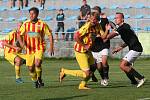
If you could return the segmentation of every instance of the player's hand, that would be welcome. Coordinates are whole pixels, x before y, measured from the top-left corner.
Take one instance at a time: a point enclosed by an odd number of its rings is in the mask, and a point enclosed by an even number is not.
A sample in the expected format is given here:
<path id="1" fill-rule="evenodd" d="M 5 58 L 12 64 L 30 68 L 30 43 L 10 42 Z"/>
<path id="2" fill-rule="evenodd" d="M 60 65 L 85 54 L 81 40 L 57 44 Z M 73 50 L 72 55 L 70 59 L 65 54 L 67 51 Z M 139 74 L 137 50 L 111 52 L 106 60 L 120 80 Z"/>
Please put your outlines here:
<path id="1" fill-rule="evenodd" d="M 104 43 L 108 41 L 107 37 L 106 39 L 103 39 L 103 41 Z"/>
<path id="2" fill-rule="evenodd" d="M 114 54 L 120 51 L 121 49 L 122 51 L 122 47 L 117 47 L 119 48 L 115 48 L 112 52 L 112 54 Z"/>
<path id="3" fill-rule="evenodd" d="M 111 28 L 110 24 L 106 24 L 105 27 L 106 30 L 110 30 Z"/>
<path id="4" fill-rule="evenodd" d="M 84 45 L 84 49 L 87 50 L 91 49 L 90 48 L 90 46 L 88 45 Z"/>
<path id="5" fill-rule="evenodd" d="M 53 48 L 49 48 L 48 50 L 48 54 L 51 56 L 55 55 L 54 54 L 54 52 Z"/>
<path id="6" fill-rule="evenodd" d="M 20 52 L 21 50 L 21 48 L 19 47 L 15 47 L 16 52 Z"/>

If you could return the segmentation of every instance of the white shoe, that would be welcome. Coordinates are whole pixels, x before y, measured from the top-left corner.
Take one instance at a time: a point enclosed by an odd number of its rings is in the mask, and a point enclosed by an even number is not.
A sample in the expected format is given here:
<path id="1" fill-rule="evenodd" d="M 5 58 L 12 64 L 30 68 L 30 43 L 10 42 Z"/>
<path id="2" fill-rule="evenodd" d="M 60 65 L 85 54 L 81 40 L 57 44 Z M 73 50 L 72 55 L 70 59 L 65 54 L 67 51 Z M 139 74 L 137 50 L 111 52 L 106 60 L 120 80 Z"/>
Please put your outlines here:
<path id="1" fill-rule="evenodd" d="M 100 82 L 101 85 L 103 85 L 104 81 L 103 83 L 104 80 L 102 79 Z"/>
<path id="2" fill-rule="evenodd" d="M 137 87 L 138 88 L 142 86 L 146 80 L 144 77 L 143 79 L 139 80 Z"/>
<path id="3" fill-rule="evenodd" d="M 101 85 L 106 86 L 108 85 L 108 79 L 105 79 L 101 80 Z"/>

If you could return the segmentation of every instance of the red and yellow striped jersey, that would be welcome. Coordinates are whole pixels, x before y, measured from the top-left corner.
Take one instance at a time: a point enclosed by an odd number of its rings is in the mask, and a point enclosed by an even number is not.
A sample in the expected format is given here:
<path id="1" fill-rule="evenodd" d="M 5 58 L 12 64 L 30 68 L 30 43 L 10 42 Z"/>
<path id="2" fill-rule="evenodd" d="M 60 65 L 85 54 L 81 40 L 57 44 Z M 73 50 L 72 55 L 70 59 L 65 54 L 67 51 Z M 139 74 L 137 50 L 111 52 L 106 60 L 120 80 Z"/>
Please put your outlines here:
<path id="1" fill-rule="evenodd" d="M 97 26 L 91 26 L 90 22 L 86 22 L 88 23 L 84 23 L 86 24 L 80 28 L 77 32 L 76 34 L 78 34 L 78 35 L 84 44 L 90 46 L 91 47 L 93 42 L 95 39 L 97 35 L 103 36 L 101 35 L 105 34 L 104 31 L 103 31 L 101 26 L 100 25 L 100 24 L 95 25 Z M 86 48 L 85 50 L 84 47 L 76 42 L 75 42 L 74 46 L 74 50 L 78 52 L 87 52 Z"/>
<path id="2" fill-rule="evenodd" d="M 49 35 L 48 36 L 52 35 L 52 33 L 51 29 L 49 29 L 48 25 L 46 23 L 39 19 L 36 23 L 32 23 L 30 20 L 28 20 L 25 22 L 23 24 L 20 29 L 20 36 L 21 34 L 24 38 L 24 40 L 26 47 L 26 53 L 29 54 L 34 53 L 39 50 L 42 50 L 44 53 L 45 47 L 45 35 Z"/>
<path id="3" fill-rule="evenodd" d="M 9 33 L 8 34 L 5 39 L 6 42 L 7 40 L 7 43 L 11 44 L 9 45 L 14 45 L 15 47 L 16 43 L 17 37 L 17 32 L 18 31 L 14 30 Z M 4 48 L 4 52 L 7 53 L 17 53 L 15 49 L 11 48 L 5 46 Z"/>

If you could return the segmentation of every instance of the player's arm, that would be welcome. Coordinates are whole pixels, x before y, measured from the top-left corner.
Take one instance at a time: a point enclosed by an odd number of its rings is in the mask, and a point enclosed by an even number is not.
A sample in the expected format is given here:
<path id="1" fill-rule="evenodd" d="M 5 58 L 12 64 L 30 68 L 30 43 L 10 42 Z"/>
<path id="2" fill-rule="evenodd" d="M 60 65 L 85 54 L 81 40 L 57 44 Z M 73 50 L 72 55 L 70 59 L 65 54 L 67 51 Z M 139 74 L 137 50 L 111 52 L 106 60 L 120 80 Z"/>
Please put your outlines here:
<path id="1" fill-rule="evenodd" d="M 111 27 L 109 24 L 106 24 L 105 29 L 106 29 L 105 32 L 103 31 L 102 26 L 100 30 L 101 37 L 102 39 L 106 39 L 109 31 Z"/>
<path id="2" fill-rule="evenodd" d="M 54 54 L 54 45 L 53 47 L 54 43 L 53 39 L 52 30 L 47 26 L 49 25 L 45 24 L 44 31 L 44 33 L 48 36 L 50 44 L 50 48 L 48 50 L 48 54 L 49 52 L 52 57 Z"/>
<path id="3" fill-rule="evenodd" d="M 122 44 L 118 47 L 113 50 L 112 53 L 112 54 L 116 53 L 120 51 L 128 45 L 125 43 L 124 43 Z"/>
<path id="4" fill-rule="evenodd" d="M 18 52 L 21 51 L 21 48 L 10 44 L 6 42 L 4 42 L 3 45 L 10 48 L 14 49 Z"/>
<path id="5" fill-rule="evenodd" d="M 23 41 L 23 36 L 19 35 L 17 37 L 21 48 L 24 48 L 25 46 L 24 42 Z"/>
<path id="6" fill-rule="evenodd" d="M 111 32 L 107 35 L 105 39 L 103 39 L 103 42 L 105 42 L 110 39 L 114 38 L 114 37 L 119 35 L 120 34 L 116 31 L 113 31 Z"/>
<path id="7" fill-rule="evenodd" d="M 79 32 L 79 31 L 74 34 L 74 39 L 78 44 L 82 46 L 87 50 L 90 48 L 89 46 L 84 44 L 82 38 L 82 37 Z"/>
<path id="8" fill-rule="evenodd" d="M 114 37 L 119 35 L 120 34 L 116 31 L 114 31 L 110 32 L 107 36 L 106 39 L 110 39 L 114 38 Z"/>
<path id="9" fill-rule="evenodd" d="M 49 47 L 48 52 L 50 52 L 51 56 L 54 55 L 54 48 L 53 50 L 54 46 L 53 37 L 52 35 L 47 36 L 49 37 L 50 45 L 50 49 Z"/>
<path id="10" fill-rule="evenodd" d="M 24 48 L 25 46 L 23 38 L 26 31 L 25 27 L 26 29 L 25 24 L 25 22 L 20 28 L 18 31 L 19 33 L 19 35 L 17 35 L 17 38 L 19 42 L 21 48 Z"/>

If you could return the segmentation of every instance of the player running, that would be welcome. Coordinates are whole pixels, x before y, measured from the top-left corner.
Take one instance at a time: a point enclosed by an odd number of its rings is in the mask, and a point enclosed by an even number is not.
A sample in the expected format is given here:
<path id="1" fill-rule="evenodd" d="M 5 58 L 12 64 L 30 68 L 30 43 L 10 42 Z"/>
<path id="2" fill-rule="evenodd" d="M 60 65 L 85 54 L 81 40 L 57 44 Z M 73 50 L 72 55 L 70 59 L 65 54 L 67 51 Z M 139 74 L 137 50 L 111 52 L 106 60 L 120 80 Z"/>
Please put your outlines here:
<path id="1" fill-rule="evenodd" d="M 19 33 L 18 31 L 22 24 L 22 22 L 19 22 L 17 26 L 19 26 L 17 27 L 19 28 L 14 30 L 9 33 L 8 34 L 2 44 L 3 44 L 4 48 L 4 58 L 10 62 L 13 66 L 15 66 L 16 79 L 16 83 L 23 83 L 23 79 L 22 81 L 20 73 L 20 68 L 23 63 L 25 63 L 25 55 L 21 53 L 21 48 L 19 44 L 18 40 L 17 36 L 18 38 Z"/>
<path id="2" fill-rule="evenodd" d="M 30 73 L 31 77 L 33 77 L 34 79 L 35 86 L 37 88 L 38 88 L 45 85 L 44 84 L 42 81 L 42 65 L 41 67 L 42 62 L 43 54 L 46 48 L 45 37 L 45 35 L 47 35 L 49 39 L 50 43 L 50 49 L 49 47 L 48 52 L 51 54 L 49 55 L 54 55 L 53 44 L 53 38 L 51 29 L 50 29 L 46 23 L 39 19 L 38 18 L 39 13 L 39 9 L 35 7 L 32 7 L 29 11 L 30 16 L 30 20 L 28 20 L 25 22 L 23 24 L 20 29 L 20 43 L 23 48 L 26 48 L 26 65 L 28 66 Z M 35 75 L 34 73 L 35 71 L 37 76 L 35 79 Z M 24 37 L 24 41 L 22 42 L 21 36 L 23 39 Z"/>
<path id="3" fill-rule="evenodd" d="M 126 23 L 124 23 L 124 14 L 119 12 L 117 14 L 116 12 L 115 18 L 115 22 L 117 26 L 118 24 L 118 28 L 109 34 L 106 39 L 110 39 L 118 35 L 120 35 L 122 39 L 124 42 L 124 44 L 120 45 L 121 46 L 117 48 L 112 51 L 113 54 L 118 52 L 124 48 L 128 46 L 129 48 L 129 52 L 125 55 L 120 64 L 120 66 L 121 70 L 125 72 L 127 76 L 131 81 L 131 85 L 132 84 L 138 85 L 136 86 L 139 87 L 143 85 L 145 81 L 145 80 L 144 76 L 143 76 L 136 71 L 132 66 L 132 62 L 133 64 L 135 60 L 140 56 L 143 51 L 142 45 L 141 44 L 138 39 L 138 38 L 133 30 L 132 30 L 130 25 Z M 137 79 L 139 80 L 136 80 Z"/>
<path id="4" fill-rule="evenodd" d="M 76 58 L 77 61 L 79 65 L 81 70 L 70 70 L 63 68 L 61 68 L 60 73 L 60 82 L 62 82 L 62 81 L 66 75 L 70 75 L 78 77 L 82 77 L 83 79 L 79 85 L 79 89 L 91 89 L 87 87 L 87 83 L 91 76 L 91 73 L 90 66 L 93 67 L 95 67 L 94 60 L 90 49 L 93 44 L 93 43 L 95 40 L 96 36 L 99 36 L 104 39 L 105 38 L 106 38 L 108 31 L 110 27 L 111 26 L 106 25 L 106 29 L 105 33 L 102 29 L 102 28 L 99 23 L 99 14 L 95 12 L 92 12 L 89 21 L 85 23 L 85 25 L 80 28 L 76 33 L 74 36 L 75 41 L 74 50 Z"/>

